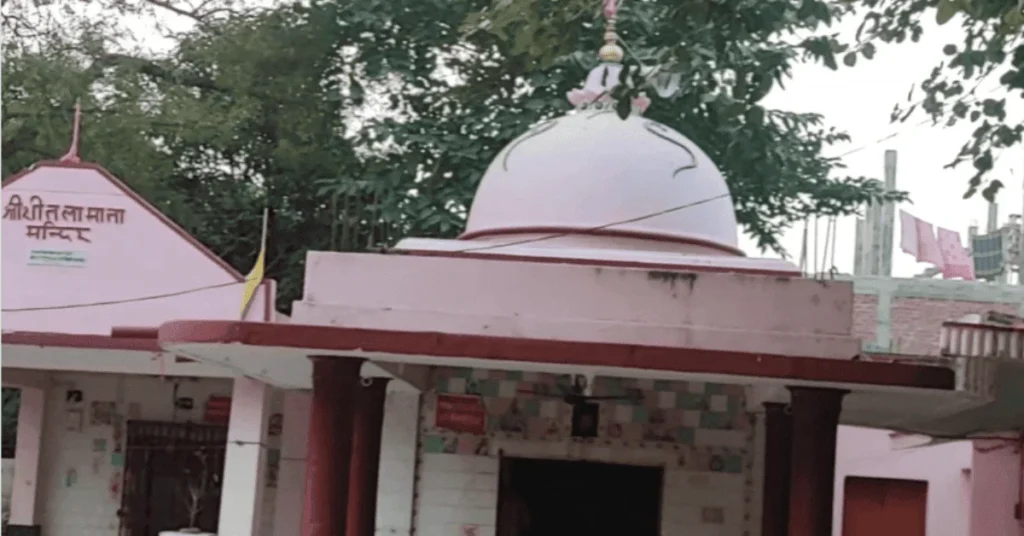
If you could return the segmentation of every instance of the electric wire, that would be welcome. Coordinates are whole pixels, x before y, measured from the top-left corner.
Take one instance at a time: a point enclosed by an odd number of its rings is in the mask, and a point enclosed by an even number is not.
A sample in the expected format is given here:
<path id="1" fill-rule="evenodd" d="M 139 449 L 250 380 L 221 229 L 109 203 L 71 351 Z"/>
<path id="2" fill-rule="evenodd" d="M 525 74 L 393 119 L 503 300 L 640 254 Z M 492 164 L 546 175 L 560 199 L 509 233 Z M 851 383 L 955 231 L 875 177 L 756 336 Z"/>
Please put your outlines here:
<path id="1" fill-rule="evenodd" d="M 81 303 L 51 306 L 47 306 L 16 308 L 0 308 L 1 312 L 22 312 L 56 310 L 85 308 L 148 301 L 174 297 L 216 289 L 245 284 L 247 282 L 256 280 L 256 278 L 230 282 L 203 286 L 178 291 L 132 298 Z"/>
<path id="2" fill-rule="evenodd" d="M 575 231 L 555 233 L 511 242 L 466 248 L 451 253 L 462 253 L 495 249 L 550 240 L 577 234 L 584 234 L 620 225 L 637 222 L 701 205 L 717 200 L 729 198 L 731 194 L 726 193 L 698 201 L 675 206 L 662 210 L 627 219 Z M 243 284 L 250 280 L 244 280 L 204 286 L 173 292 L 152 295 L 136 298 L 90 302 L 64 305 L 16 308 L 0 308 L 1 312 L 24 312 L 75 309 L 155 300 L 184 295 Z M 385 252 L 399 251 L 392 248 Z"/>
<path id="3" fill-rule="evenodd" d="M 831 158 L 839 159 L 869 149 L 878 145 L 899 137 L 919 127 L 924 126 L 930 123 L 936 124 L 935 118 L 927 117 L 903 129 L 894 131 L 887 135 L 877 139 L 871 142 L 854 148 L 841 153 Z M 1004 87 L 995 87 L 979 95 L 964 100 L 966 104 L 976 104 L 981 98 L 992 94 L 1000 90 L 1004 90 Z"/>
<path id="4" fill-rule="evenodd" d="M 732 194 L 726 193 L 698 201 L 672 207 L 640 216 L 582 229 L 548 234 L 540 236 L 514 241 L 467 248 L 456 250 L 450 253 L 463 253 L 490 250 L 501 248 L 534 243 L 575 235 L 584 235 L 612 227 L 641 221 L 683 210 L 721 199 L 729 198 Z"/>
<path id="5" fill-rule="evenodd" d="M 583 230 L 552 234 L 509 242 L 471 247 L 452 251 L 452 253 L 470 253 L 478 251 L 486 251 L 547 241 L 574 235 L 584 235 L 616 226 L 641 221 L 730 197 L 730 193 L 653 212 L 639 216 L 594 226 Z M 79 308 L 147 301 L 191 294 L 226 287 L 245 284 L 249 280 L 242 280 L 181 290 L 180 291 L 130 298 L 67 304 L 24 307 L 0 308 L 1 313 L 24 313 L 42 311 L 72 310 Z M 898 130 L 864 145 L 834 157 L 840 159 L 861 152 L 902 135 L 915 128 L 935 121 L 929 118 L 914 124 L 909 128 Z M 994 88 L 982 94 L 983 96 L 1001 88 Z M 394 248 L 383 250 L 386 252 L 396 252 Z M 818 263 L 816 257 L 813 262 Z"/>

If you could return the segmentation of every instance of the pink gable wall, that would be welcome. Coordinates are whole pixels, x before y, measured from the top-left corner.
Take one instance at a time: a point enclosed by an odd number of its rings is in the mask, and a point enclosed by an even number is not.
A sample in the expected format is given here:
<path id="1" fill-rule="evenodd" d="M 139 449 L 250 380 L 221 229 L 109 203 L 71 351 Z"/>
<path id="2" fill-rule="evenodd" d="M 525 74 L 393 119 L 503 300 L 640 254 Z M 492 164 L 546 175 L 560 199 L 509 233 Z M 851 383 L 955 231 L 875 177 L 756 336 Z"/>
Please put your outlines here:
<path id="1" fill-rule="evenodd" d="M 235 319 L 240 315 L 242 288 L 239 276 L 180 233 L 178 228 L 143 206 L 115 180 L 108 179 L 100 168 L 91 166 L 71 167 L 44 164 L 3 185 L 2 265 L 3 331 L 33 331 L 108 335 L 112 326 L 155 326 L 166 320 L 181 318 Z M 16 195 L 27 208 L 37 198 L 47 205 L 61 205 L 60 211 L 42 212 L 41 221 L 24 221 L 7 210 Z M 56 226 L 89 227 L 83 235 L 90 241 L 79 240 L 77 231 L 67 231 L 67 239 L 52 235 L 44 239 L 28 237 L 29 225 L 41 225 L 49 215 Z M 33 251 L 71 251 L 86 261 L 80 266 L 41 265 L 30 260 Z M 88 207 L 83 210 L 80 223 L 66 206 L 89 207 L 123 210 L 123 223 L 109 217 L 107 222 L 87 221 Z M 69 305 L 137 299 L 220 285 L 212 289 L 142 301 L 77 308 L 52 308 Z M 265 320 L 264 289 L 259 290 L 247 319 Z M 38 311 L 17 311 L 37 307 L 50 308 Z"/>

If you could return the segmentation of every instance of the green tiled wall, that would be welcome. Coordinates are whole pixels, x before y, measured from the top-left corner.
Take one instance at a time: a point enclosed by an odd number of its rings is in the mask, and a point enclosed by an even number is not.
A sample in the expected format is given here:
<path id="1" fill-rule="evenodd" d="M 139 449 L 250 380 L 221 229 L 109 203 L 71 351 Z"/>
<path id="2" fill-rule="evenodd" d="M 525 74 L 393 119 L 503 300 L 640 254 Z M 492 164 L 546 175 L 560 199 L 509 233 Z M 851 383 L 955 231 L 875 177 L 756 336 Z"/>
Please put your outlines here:
<path id="1" fill-rule="evenodd" d="M 431 395 L 425 405 L 425 425 L 421 435 L 424 452 L 472 455 L 487 455 L 489 439 L 500 438 L 539 441 L 578 441 L 613 447 L 668 449 L 674 451 L 678 465 L 688 470 L 739 473 L 743 471 L 746 450 L 696 444 L 696 436 L 701 429 L 733 432 L 743 436 L 749 436 L 751 424 L 745 409 L 743 386 L 613 378 L 598 378 L 593 390 L 597 396 L 621 396 L 631 391 L 643 394 L 639 402 L 613 400 L 600 402 L 600 425 L 598 438 L 576 439 L 570 437 L 571 408 L 558 397 L 572 380 L 569 376 L 534 373 L 457 368 L 438 369 L 435 379 L 435 393 L 478 395 L 487 413 L 487 433 L 482 437 L 435 428 Z"/>

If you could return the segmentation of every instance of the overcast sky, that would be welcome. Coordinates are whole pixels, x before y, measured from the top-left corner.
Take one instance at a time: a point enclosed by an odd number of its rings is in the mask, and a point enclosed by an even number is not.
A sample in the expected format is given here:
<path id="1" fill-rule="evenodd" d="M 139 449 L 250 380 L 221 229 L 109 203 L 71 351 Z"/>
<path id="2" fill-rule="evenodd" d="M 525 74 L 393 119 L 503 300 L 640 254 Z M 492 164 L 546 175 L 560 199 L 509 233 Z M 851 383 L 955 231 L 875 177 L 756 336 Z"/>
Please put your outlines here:
<path id="1" fill-rule="evenodd" d="M 912 125 L 924 119 L 922 115 L 903 124 L 890 124 L 889 115 L 895 103 L 905 103 L 907 94 L 913 84 L 924 79 L 943 58 L 942 46 L 947 43 L 962 43 L 958 26 L 951 23 L 942 27 L 930 26 L 920 43 L 906 43 L 881 48 L 873 61 L 860 60 L 855 68 L 832 72 L 816 66 L 807 66 L 797 70 L 786 91 L 770 94 L 769 104 L 775 107 L 823 114 L 829 123 L 850 133 L 854 142 L 829 154 L 840 154 L 866 145 L 870 146 L 844 158 L 850 174 L 882 178 L 884 153 L 888 148 L 898 152 L 897 187 L 909 192 L 912 204 L 899 207 L 938 226 L 959 231 L 966 242 L 967 228 L 974 220 L 984 230 L 988 207 L 980 194 L 968 200 L 961 199 L 973 170 L 968 162 L 953 170 L 942 169 L 956 154 L 973 129 L 969 124 L 948 128 Z M 1018 147 L 1001 157 L 992 176 L 1000 179 L 1007 185 L 998 195 L 1001 224 L 1011 214 L 1021 214 L 1024 208 L 1024 148 Z M 852 272 L 855 222 L 853 217 L 839 220 L 836 267 L 842 272 Z M 893 266 L 894 276 L 909 277 L 927 267 L 899 250 L 899 223 L 897 215 Z M 798 260 L 802 237 L 802 227 L 788 232 L 782 242 Z M 1024 107 L 1016 96 L 1009 105 L 1012 119 L 1024 120 Z M 744 239 L 743 247 L 750 255 L 759 255 L 752 241 Z M 997 83 L 987 83 L 980 92 L 999 88 Z M 1006 92 L 997 91 L 990 96 L 1001 96 Z M 877 142 L 895 133 L 899 134 L 885 141 Z M 822 222 L 821 233 L 823 242 L 824 226 Z"/>

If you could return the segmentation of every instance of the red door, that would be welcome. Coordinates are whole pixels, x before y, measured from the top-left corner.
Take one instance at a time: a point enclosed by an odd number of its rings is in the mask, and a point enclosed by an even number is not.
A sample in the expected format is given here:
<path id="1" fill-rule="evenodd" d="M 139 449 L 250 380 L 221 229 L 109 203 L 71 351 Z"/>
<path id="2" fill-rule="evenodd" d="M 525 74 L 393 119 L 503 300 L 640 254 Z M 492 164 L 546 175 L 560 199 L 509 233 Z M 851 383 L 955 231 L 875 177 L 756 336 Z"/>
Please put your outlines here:
<path id="1" fill-rule="evenodd" d="M 920 481 L 853 477 L 847 477 L 844 484 L 843 536 L 925 536 L 927 491 L 927 482 Z"/>

